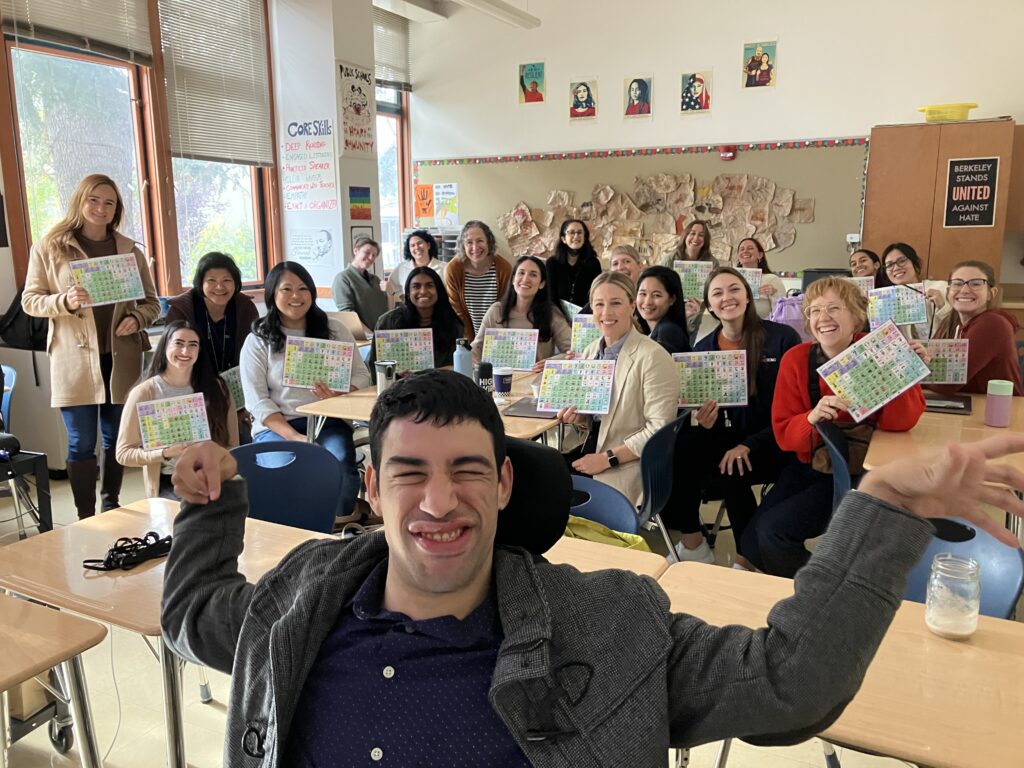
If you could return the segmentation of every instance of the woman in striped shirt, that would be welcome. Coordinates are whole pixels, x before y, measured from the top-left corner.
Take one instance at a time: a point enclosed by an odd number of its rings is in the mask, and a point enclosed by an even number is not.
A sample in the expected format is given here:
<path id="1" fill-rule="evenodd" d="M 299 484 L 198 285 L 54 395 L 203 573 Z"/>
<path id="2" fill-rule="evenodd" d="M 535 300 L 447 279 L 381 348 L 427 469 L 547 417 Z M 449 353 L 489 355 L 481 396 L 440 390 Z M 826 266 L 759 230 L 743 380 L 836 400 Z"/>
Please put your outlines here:
<path id="1" fill-rule="evenodd" d="M 481 221 L 473 220 L 465 224 L 457 242 L 455 258 L 449 263 L 444 276 L 446 288 L 453 308 L 463 323 L 465 339 L 472 341 L 486 312 L 507 290 L 511 275 L 511 265 L 497 254 L 495 238 L 490 228 Z"/>

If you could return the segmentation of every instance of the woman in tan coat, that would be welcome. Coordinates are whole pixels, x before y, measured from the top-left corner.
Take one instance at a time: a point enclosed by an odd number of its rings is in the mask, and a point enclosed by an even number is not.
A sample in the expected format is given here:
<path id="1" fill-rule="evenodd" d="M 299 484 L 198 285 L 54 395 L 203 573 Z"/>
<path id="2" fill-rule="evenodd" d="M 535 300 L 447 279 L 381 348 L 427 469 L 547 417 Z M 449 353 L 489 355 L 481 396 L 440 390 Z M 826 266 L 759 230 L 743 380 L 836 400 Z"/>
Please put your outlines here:
<path id="1" fill-rule="evenodd" d="M 150 349 L 146 329 L 159 316 L 159 305 L 149 268 L 134 241 L 116 231 L 125 207 L 113 179 L 98 173 L 84 178 L 70 199 L 67 216 L 53 227 L 31 251 L 22 304 L 27 315 L 50 318 L 47 349 L 51 364 L 51 407 L 60 408 L 68 434 L 67 470 L 79 519 L 95 514 L 98 465 L 96 456 L 97 422 L 102 433 L 103 467 L 101 489 L 103 511 L 118 507 L 123 469 L 113 456 L 122 410 L 129 389 L 140 378 L 143 351 Z M 76 260 L 131 253 L 135 256 L 146 298 L 93 307 L 86 289 L 75 284 L 71 264 Z"/>
<path id="2" fill-rule="evenodd" d="M 679 373 L 668 351 L 633 327 L 635 287 L 628 277 L 621 273 L 605 272 L 598 276 L 591 285 L 590 298 L 594 319 L 603 336 L 588 346 L 580 355 L 581 359 L 616 360 L 610 411 L 595 425 L 592 417 L 578 414 L 575 407 L 564 408 L 557 413 L 559 421 L 591 427 L 590 433 L 582 447 L 565 456 L 574 472 L 591 476 L 619 490 L 632 502 L 639 505 L 642 495 L 642 482 L 639 459 L 644 446 L 653 434 L 676 417 L 679 394 Z"/>
<path id="3" fill-rule="evenodd" d="M 204 395 L 211 438 L 223 447 L 232 448 L 239 444 L 238 423 L 234 414 L 235 404 L 224 381 L 214 371 L 210 356 L 205 354 L 197 326 L 181 320 L 169 323 L 156 348 L 147 378 L 132 389 L 125 404 L 126 413 L 121 421 L 116 450 L 117 460 L 125 466 L 142 466 L 147 497 L 177 498 L 170 480 L 178 458 L 188 445 L 184 444 L 152 449 L 144 448 L 136 407 L 140 403 L 182 396 L 199 392 Z"/>

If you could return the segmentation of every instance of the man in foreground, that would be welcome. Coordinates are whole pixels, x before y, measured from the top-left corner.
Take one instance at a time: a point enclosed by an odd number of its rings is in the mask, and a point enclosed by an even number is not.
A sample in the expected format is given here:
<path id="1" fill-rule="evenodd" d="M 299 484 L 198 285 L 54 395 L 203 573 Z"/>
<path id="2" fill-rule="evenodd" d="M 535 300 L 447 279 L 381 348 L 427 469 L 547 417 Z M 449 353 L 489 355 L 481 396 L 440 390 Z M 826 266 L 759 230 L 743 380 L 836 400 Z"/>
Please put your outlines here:
<path id="1" fill-rule="evenodd" d="M 488 395 L 457 373 L 434 370 L 403 379 L 380 396 L 370 424 L 373 463 L 366 475 L 369 501 L 386 529 L 348 542 L 328 538 L 301 545 L 255 586 L 237 572 L 247 508 L 245 486 L 229 453 L 210 443 L 192 447 L 180 458 L 174 488 L 186 501 L 174 524 L 174 542 L 167 565 L 162 620 L 165 639 L 181 656 L 233 674 L 225 754 L 226 766 L 426 765 L 433 766 L 665 766 L 666 751 L 736 736 L 763 745 L 798 742 L 828 727 L 854 695 L 900 601 L 906 573 L 920 557 L 931 536 L 926 518 L 956 513 L 1012 544 L 1013 538 L 976 507 L 982 501 L 1021 515 L 1024 504 L 986 482 L 1024 487 L 1024 475 L 986 460 L 1024 449 L 1024 436 L 1011 434 L 968 446 L 954 445 L 929 460 L 907 460 L 871 472 L 843 502 L 810 562 L 795 577 L 795 595 L 772 608 L 766 628 L 712 627 L 691 616 L 670 613 L 668 599 L 654 581 L 619 570 L 585 574 L 535 558 L 523 550 L 493 546 L 498 513 L 509 498 L 513 480 L 499 415 Z"/>

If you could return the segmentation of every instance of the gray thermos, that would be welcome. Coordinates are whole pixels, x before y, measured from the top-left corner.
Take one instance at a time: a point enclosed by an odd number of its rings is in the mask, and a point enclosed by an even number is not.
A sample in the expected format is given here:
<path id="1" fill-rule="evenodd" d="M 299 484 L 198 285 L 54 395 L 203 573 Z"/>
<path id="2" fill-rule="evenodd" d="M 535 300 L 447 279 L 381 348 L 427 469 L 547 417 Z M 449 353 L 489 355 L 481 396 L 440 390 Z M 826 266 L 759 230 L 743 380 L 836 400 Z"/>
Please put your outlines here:
<path id="1" fill-rule="evenodd" d="M 377 394 L 379 395 L 389 388 L 396 381 L 396 373 L 397 361 L 375 361 L 375 369 L 377 389 Z"/>

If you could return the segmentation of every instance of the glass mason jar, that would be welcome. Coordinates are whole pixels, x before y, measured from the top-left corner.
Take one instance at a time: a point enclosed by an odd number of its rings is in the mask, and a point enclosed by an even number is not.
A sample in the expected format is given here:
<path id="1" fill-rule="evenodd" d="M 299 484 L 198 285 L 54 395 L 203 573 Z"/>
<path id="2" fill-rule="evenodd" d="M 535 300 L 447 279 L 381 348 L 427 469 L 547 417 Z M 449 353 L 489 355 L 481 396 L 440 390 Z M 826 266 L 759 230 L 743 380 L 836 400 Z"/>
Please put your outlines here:
<path id="1" fill-rule="evenodd" d="M 946 553 L 934 555 L 927 590 L 925 617 L 926 624 L 931 631 L 943 637 L 958 640 L 965 640 L 973 634 L 977 627 L 980 603 L 980 567 L 976 560 Z"/>

